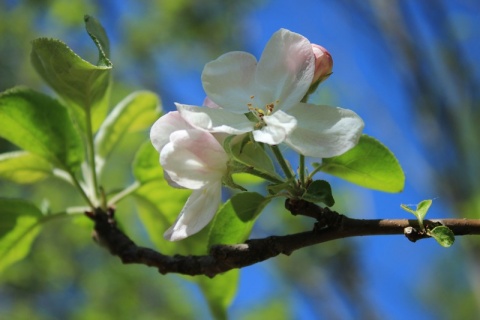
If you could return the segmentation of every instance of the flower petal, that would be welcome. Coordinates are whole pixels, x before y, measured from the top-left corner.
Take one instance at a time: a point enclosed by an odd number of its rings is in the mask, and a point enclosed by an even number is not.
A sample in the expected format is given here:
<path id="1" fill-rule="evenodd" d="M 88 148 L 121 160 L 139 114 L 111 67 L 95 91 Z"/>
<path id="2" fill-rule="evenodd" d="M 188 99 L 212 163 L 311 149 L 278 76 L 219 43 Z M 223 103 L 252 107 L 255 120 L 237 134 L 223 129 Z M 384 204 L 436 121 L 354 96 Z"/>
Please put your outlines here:
<path id="1" fill-rule="evenodd" d="M 282 111 L 277 111 L 271 115 L 262 117 L 266 124 L 263 128 L 253 131 L 254 140 L 260 142 L 266 143 L 267 144 L 274 145 L 282 143 L 291 132 L 293 131 L 297 124 L 297 120 L 293 117 L 289 115 Z"/>
<path id="2" fill-rule="evenodd" d="M 193 127 L 187 123 L 182 117 L 178 111 L 174 111 L 166 114 L 159 118 L 153 125 L 150 131 L 150 138 L 153 145 L 158 152 L 161 152 L 164 146 L 169 142 L 169 138 L 171 133 L 178 130 L 190 129 Z"/>
<path id="3" fill-rule="evenodd" d="M 322 158 L 328 158 L 342 154 L 352 148 L 357 144 L 362 132 L 364 125 L 363 120 L 353 111 L 336 107 L 300 103 L 289 111 L 289 114 L 293 116 L 297 119 L 297 126 L 293 132 L 289 135 L 285 141 L 291 148 L 303 155 Z"/>
<path id="4" fill-rule="evenodd" d="M 264 104 L 277 103 L 275 110 L 281 109 L 285 111 L 297 104 L 304 96 L 311 85 L 315 69 L 315 59 L 310 42 L 304 37 L 298 34 L 285 29 L 280 29 L 270 39 L 265 48 L 259 61 L 255 75 L 255 98 Z M 257 106 L 262 108 L 265 106 Z"/>
<path id="5" fill-rule="evenodd" d="M 194 127 L 212 132 L 221 132 L 236 135 L 252 131 L 254 124 L 248 120 L 248 118 L 243 114 L 236 114 L 223 109 L 216 109 L 205 107 L 201 107 L 179 104 L 177 103 L 176 105 L 179 112 L 186 121 Z"/>
<path id="6" fill-rule="evenodd" d="M 245 52 L 229 52 L 210 62 L 205 65 L 202 75 L 202 83 L 205 91 L 210 99 L 223 108 L 231 112 L 242 114 L 248 112 L 248 105 L 251 101 L 251 97 L 254 93 L 253 87 L 254 81 L 254 77 L 257 61 L 253 55 Z"/>
<path id="7" fill-rule="evenodd" d="M 223 148 L 211 133 L 194 129 L 188 130 L 180 130 L 173 132 L 170 136 L 170 143 L 167 143 L 160 154 L 160 163 L 172 181 L 183 187 L 190 189 L 199 189 L 212 182 L 221 180 L 227 168 L 228 157 Z"/>
<path id="8" fill-rule="evenodd" d="M 175 222 L 164 234 L 165 239 L 172 241 L 178 241 L 196 233 L 202 229 L 211 221 L 218 209 L 221 199 L 221 182 L 216 182 L 206 186 L 202 189 L 193 191 Z"/>

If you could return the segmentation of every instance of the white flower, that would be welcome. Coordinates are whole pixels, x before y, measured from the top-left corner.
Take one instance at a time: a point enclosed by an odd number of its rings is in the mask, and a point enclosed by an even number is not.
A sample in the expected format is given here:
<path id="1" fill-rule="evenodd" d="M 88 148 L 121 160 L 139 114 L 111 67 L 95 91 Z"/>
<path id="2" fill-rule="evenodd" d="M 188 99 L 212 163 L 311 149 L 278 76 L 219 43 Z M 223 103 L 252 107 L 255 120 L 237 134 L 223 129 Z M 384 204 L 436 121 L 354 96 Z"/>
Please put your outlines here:
<path id="1" fill-rule="evenodd" d="M 221 201 L 222 176 L 226 173 L 228 157 L 221 145 L 211 133 L 194 128 L 182 118 L 178 112 L 170 112 L 160 118 L 153 126 L 150 133 L 150 137 L 153 145 L 160 154 L 160 162 L 163 168 L 167 180 L 172 187 L 193 189 L 192 193 L 173 225 L 165 232 L 164 236 L 167 240 L 174 241 L 183 239 L 199 231 L 209 223 L 215 214 Z"/>
<path id="2" fill-rule="evenodd" d="M 258 63 L 254 56 L 245 52 L 230 52 L 207 64 L 202 75 L 202 83 L 209 99 L 220 108 L 213 109 L 180 104 L 176 106 L 183 118 L 195 127 L 214 132 L 224 132 L 230 134 L 240 134 L 252 131 L 255 141 L 273 145 L 284 142 L 296 151 L 306 156 L 326 158 L 342 154 L 357 144 L 364 125 L 360 117 L 352 111 L 324 105 L 315 105 L 301 102 L 312 83 L 315 70 L 315 57 L 311 44 L 305 37 L 281 28 L 270 39 Z"/>

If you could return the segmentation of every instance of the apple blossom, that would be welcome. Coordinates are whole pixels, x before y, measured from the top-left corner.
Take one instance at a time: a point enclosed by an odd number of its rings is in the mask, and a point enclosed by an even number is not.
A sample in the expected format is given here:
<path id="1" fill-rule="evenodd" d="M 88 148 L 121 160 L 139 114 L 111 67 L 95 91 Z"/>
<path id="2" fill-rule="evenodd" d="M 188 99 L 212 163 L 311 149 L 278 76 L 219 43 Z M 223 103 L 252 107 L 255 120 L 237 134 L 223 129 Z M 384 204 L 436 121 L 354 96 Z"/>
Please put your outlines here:
<path id="1" fill-rule="evenodd" d="M 274 145 L 284 142 L 302 155 L 325 158 L 342 154 L 357 144 L 364 125 L 362 119 L 352 111 L 335 107 L 309 104 L 302 102 L 312 83 L 315 71 L 315 55 L 311 44 L 305 37 L 285 29 L 280 29 L 269 40 L 258 63 L 254 56 L 245 52 L 232 52 L 224 54 L 215 60 L 206 64 L 202 74 L 202 83 L 208 97 L 218 108 L 204 108 L 190 105 L 176 104 L 178 110 L 184 119 L 194 127 L 212 132 L 221 132 L 237 135 L 251 131 L 255 141 Z"/>
<path id="2" fill-rule="evenodd" d="M 199 231 L 208 224 L 215 214 L 221 201 L 221 195 L 222 179 L 227 170 L 228 157 L 218 140 L 211 133 L 194 128 L 182 118 L 178 112 L 169 112 L 156 121 L 151 130 L 150 135 L 152 144 L 160 154 L 160 162 L 163 168 L 166 179 L 172 187 L 192 189 L 193 191 L 173 225 L 165 232 L 164 236 L 167 240 L 174 241 L 183 239 Z"/>

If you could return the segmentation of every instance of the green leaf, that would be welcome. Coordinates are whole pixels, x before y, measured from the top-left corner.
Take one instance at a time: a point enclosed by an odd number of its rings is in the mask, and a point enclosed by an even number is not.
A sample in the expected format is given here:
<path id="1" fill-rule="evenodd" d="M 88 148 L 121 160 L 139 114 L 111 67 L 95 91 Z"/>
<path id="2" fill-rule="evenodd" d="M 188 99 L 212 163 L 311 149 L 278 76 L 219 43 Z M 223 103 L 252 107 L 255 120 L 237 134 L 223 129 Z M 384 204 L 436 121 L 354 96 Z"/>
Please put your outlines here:
<path id="1" fill-rule="evenodd" d="M 209 234 L 208 247 L 217 244 L 235 244 L 244 242 L 249 236 L 256 219 L 269 201 L 270 200 L 255 192 L 242 192 L 235 195 L 224 204 L 217 213 L 211 225 Z"/>
<path id="2" fill-rule="evenodd" d="M 18 87 L 0 94 L 0 117 L 2 121 L 0 128 L 0 136 L 19 146 L 19 147 L 48 160 L 56 166 L 69 171 L 76 171 L 83 160 L 83 147 L 80 138 L 74 128 L 66 109 L 55 100 L 41 93 L 26 88 Z"/>
<path id="3" fill-rule="evenodd" d="M 116 145 L 127 133 L 145 129 L 151 126 L 155 120 L 159 118 L 161 109 L 159 100 L 157 95 L 148 91 L 139 91 L 131 94 L 124 99 L 115 107 L 102 124 L 95 138 L 95 148 L 98 157 L 106 159 Z"/>
<path id="4" fill-rule="evenodd" d="M 436 240 L 441 246 L 446 247 L 450 247 L 454 242 L 455 241 L 454 234 L 451 229 L 445 226 L 437 226 L 428 232 L 428 234 Z"/>
<path id="5" fill-rule="evenodd" d="M 163 181 L 163 171 L 160 165 L 159 158 L 159 154 L 152 145 L 150 141 L 146 141 L 139 149 L 136 154 L 133 163 L 132 167 L 134 176 L 139 183 L 144 184 L 153 180 L 159 181 Z"/>
<path id="6" fill-rule="evenodd" d="M 23 151 L 15 151 L 6 153 L 0 154 L 0 178 L 12 181 L 16 183 L 23 184 L 35 183 L 44 179 L 53 174 L 53 168 L 50 162 L 36 155 Z"/>
<path id="7" fill-rule="evenodd" d="M 98 65 L 107 66 L 111 66 L 110 57 L 110 49 L 109 40 L 104 28 L 97 19 L 88 15 L 84 15 L 84 19 L 86 30 L 89 35 L 92 39 L 97 47 L 99 51 L 99 61 Z"/>
<path id="8" fill-rule="evenodd" d="M 215 319 L 228 319 L 227 311 L 236 294 L 241 270 L 235 269 L 216 276 L 212 279 L 205 276 L 201 276 L 196 279 L 208 303 L 210 309 Z"/>
<path id="9" fill-rule="evenodd" d="M 95 132 L 103 121 L 107 113 L 110 93 L 110 82 L 112 65 L 106 56 L 102 44 L 105 40 L 104 38 L 93 24 L 87 22 L 87 28 L 91 34 L 92 38 L 99 49 L 100 60 L 102 65 L 98 66 L 92 64 L 84 60 L 76 54 L 64 43 L 58 40 L 45 38 L 36 39 L 32 43 L 31 61 L 38 74 L 46 81 L 65 102 L 71 109 L 73 118 L 85 133 L 88 127 L 87 121 L 91 121 L 92 132 Z"/>
<path id="10" fill-rule="evenodd" d="M 427 199 L 429 200 L 424 200 L 417 204 L 415 211 L 408 206 L 409 205 L 401 204 L 401 208 L 408 212 L 412 213 L 413 215 L 417 217 L 419 224 L 420 228 L 423 230 L 424 228 L 423 221 L 432 203 L 432 199 Z"/>
<path id="11" fill-rule="evenodd" d="M 10 199 L 0 198 L 0 273 L 9 266 L 25 257 L 29 252 L 32 244 L 40 229 L 38 221 L 42 214 L 40 210 L 31 203 L 24 200 L 16 199 Z"/>
<path id="12" fill-rule="evenodd" d="M 324 159 L 319 169 L 324 172 L 338 177 L 367 188 L 388 192 L 400 192 L 404 189 L 405 177 L 403 171 L 397 160 L 391 151 L 377 140 L 366 135 L 362 135 L 357 146 L 343 154 L 339 156 Z"/>
<path id="13" fill-rule="evenodd" d="M 316 203 L 321 202 L 330 207 L 334 205 L 335 202 L 333 197 L 331 188 L 330 184 L 326 181 L 322 180 L 316 180 L 310 184 L 305 192 L 302 197 L 304 200 Z"/>

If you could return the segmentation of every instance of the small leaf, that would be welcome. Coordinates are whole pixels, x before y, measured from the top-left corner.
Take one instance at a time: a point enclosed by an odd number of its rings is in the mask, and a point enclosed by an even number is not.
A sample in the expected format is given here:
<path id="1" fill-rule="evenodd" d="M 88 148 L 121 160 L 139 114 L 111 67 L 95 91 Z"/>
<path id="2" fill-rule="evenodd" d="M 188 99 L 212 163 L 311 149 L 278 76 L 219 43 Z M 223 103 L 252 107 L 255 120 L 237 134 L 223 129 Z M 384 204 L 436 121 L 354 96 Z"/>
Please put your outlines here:
<path id="1" fill-rule="evenodd" d="M 16 183 L 23 184 L 35 183 L 44 179 L 53 174 L 53 168 L 50 162 L 36 155 L 23 151 L 15 151 L 6 153 L 0 154 L 0 178 L 12 181 Z"/>
<path id="2" fill-rule="evenodd" d="M 109 40 L 105 30 L 98 20 L 91 16 L 85 14 L 84 19 L 86 30 L 89 35 L 92 39 L 96 45 L 99 51 L 99 61 L 98 65 L 105 66 L 111 66 L 111 62 L 109 61 L 110 55 L 110 49 Z"/>
<path id="3" fill-rule="evenodd" d="M 428 232 L 428 234 L 436 240 L 441 246 L 446 247 L 450 247 L 454 242 L 455 241 L 454 234 L 451 229 L 445 226 L 437 226 Z"/>
<path id="4" fill-rule="evenodd" d="M 20 199 L 10 199 L 0 198 L 0 219 L 1 223 L 0 228 L 0 273 L 12 264 L 24 258 L 29 253 L 30 248 L 40 229 L 38 221 L 42 214 L 40 210 L 31 203 Z"/>
<path id="5" fill-rule="evenodd" d="M 316 203 L 321 202 L 330 207 L 333 206 L 335 202 L 333 197 L 331 188 L 330 184 L 326 181 L 322 180 L 316 180 L 311 183 L 303 195 L 302 198 L 307 201 Z"/>
<path id="6" fill-rule="evenodd" d="M 87 129 L 87 121 L 92 121 L 92 132 L 95 132 L 103 121 L 107 113 L 110 93 L 110 73 L 112 65 L 103 52 L 99 50 L 99 55 L 105 58 L 101 59 L 103 65 L 96 66 L 82 59 L 76 54 L 64 43 L 58 40 L 45 38 L 39 38 L 32 42 L 31 62 L 38 73 L 55 91 L 65 102 L 72 112 L 73 118 L 78 124 L 84 133 Z M 96 38 L 92 37 L 99 49 L 102 49 L 100 38 Z"/>
<path id="7" fill-rule="evenodd" d="M 393 153 L 385 146 L 375 139 L 366 135 L 362 135 L 358 144 L 354 148 L 339 156 L 323 159 L 320 170 L 327 173 L 364 187 L 386 192 L 399 192 L 403 190 L 405 181 L 405 177 L 403 171 Z"/>
<path id="8" fill-rule="evenodd" d="M 107 118 L 102 124 L 95 138 L 95 150 L 100 158 L 106 159 L 116 145 L 127 133 L 145 129 L 151 126 L 156 119 L 160 116 L 160 102 L 157 95 L 151 92 L 145 91 L 139 91 L 131 94 L 121 101 L 110 113 Z"/>
<path id="9" fill-rule="evenodd" d="M 0 136 L 19 146 L 19 147 L 48 160 L 58 167 L 72 171 L 76 171 L 83 160 L 83 147 L 79 136 L 75 130 L 66 109 L 55 100 L 41 93 L 22 87 L 17 87 L 0 94 L 0 117 L 2 121 L 0 128 Z"/>
<path id="10" fill-rule="evenodd" d="M 235 244 L 244 242 L 249 236 L 254 223 L 256 219 L 269 201 L 270 200 L 255 192 L 243 192 L 235 195 L 224 204 L 217 213 L 211 225 L 208 243 L 208 247 L 217 244 Z"/>
<path id="11" fill-rule="evenodd" d="M 415 211 L 408 206 L 409 205 L 401 204 L 401 208 L 408 212 L 412 213 L 413 215 L 417 217 L 419 224 L 420 228 L 423 230 L 424 228 L 423 221 L 432 203 L 432 199 L 427 199 L 429 200 L 424 200 L 417 204 Z"/>
<path id="12" fill-rule="evenodd" d="M 418 218 L 423 220 L 427 213 L 432 203 L 432 200 L 430 199 L 426 200 L 424 200 L 417 204 L 416 215 Z"/>

